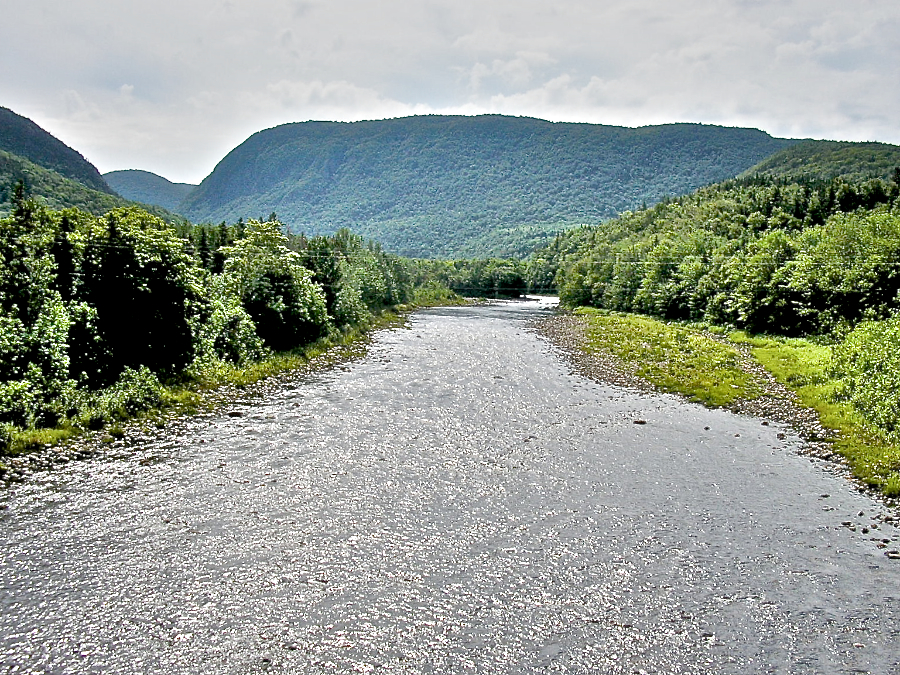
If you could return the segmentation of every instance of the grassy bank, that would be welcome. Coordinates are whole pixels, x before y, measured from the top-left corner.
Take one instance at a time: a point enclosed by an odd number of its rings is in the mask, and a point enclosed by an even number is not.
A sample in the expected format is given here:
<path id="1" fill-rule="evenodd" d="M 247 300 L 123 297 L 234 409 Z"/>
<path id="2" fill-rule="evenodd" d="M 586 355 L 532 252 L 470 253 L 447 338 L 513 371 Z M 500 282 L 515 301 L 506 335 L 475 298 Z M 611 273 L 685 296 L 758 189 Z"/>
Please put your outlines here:
<path id="1" fill-rule="evenodd" d="M 735 332 L 728 337 L 735 342 L 749 345 L 755 358 L 780 382 L 796 393 L 804 406 L 815 409 L 823 426 L 837 432 L 834 447 L 847 461 L 855 477 L 888 496 L 900 497 L 900 446 L 889 441 L 879 429 L 862 418 L 850 403 L 841 400 L 840 393 L 843 383 L 833 372 L 831 346 L 804 339 L 796 339 L 750 336 L 742 332 Z"/>
<path id="2" fill-rule="evenodd" d="M 640 316 L 580 307 L 575 313 L 586 321 L 587 333 L 586 351 L 612 355 L 626 367 L 664 391 L 685 395 L 693 400 L 712 406 L 726 406 L 741 398 L 755 398 L 760 392 L 757 380 L 738 366 L 738 350 L 703 336 L 700 331 Z"/>
<path id="3" fill-rule="evenodd" d="M 809 340 L 752 336 L 742 332 L 729 333 L 724 341 L 714 340 L 700 328 L 664 322 L 646 317 L 585 308 L 574 312 L 586 322 L 586 352 L 612 355 L 626 367 L 665 391 L 681 394 L 706 405 L 727 406 L 739 399 L 752 399 L 761 395 L 760 380 L 741 369 L 737 345 L 746 345 L 759 363 L 779 382 L 797 394 L 802 404 L 815 410 L 823 426 L 835 432 L 834 448 L 847 460 L 855 478 L 891 497 L 900 496 L 900 446 L 889 441 L 879 430 L 863 419 L 849 403 L 840 400 L 841 381 L 831 370 L 831 346 Z"/>

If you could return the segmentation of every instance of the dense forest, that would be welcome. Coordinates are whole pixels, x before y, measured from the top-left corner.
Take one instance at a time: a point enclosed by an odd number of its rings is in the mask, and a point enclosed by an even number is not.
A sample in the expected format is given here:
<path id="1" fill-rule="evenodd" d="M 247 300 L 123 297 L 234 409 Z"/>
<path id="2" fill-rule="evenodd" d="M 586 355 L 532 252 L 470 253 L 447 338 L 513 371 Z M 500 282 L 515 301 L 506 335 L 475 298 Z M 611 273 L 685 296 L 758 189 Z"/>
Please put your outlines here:
<path id="1" fill-rule="evenodd" d="M 900 438 L 900 171 L 894 167 L 890 179 L 851 181 L 843 179 L 791 181 L 760 176 L 723 182 L 637 212 L 628 212 L 600 226 L 579 228 L 562 234 L 532 258 L 527 276 L 533 287 L 558 288 L 563 304 L 645 314 L 665 319 L 743 328 L 751 332 L 788 336 L 816 336 L 834 343 L 834 370 L 845 382 L 841 392 L 865 416 L 894 439 Z"/>
<path id="2" fill-rule="evenodd" d="M 381 247 L 343 229 L 330 236 L 307 237 L 287 234 L 272 213 L 271 219 L 213 226 L 173 225 L 137 207 L 115 209 L 99 217 L 77 209 L 51 211 L 27 197 L 21 183 L 14 189 L 12 214 L 0 223 L 0 448 L 19 430 L 47 427 L 95 428 L 160 404 L 164 382 L 201 380 L 221 367 L 245 365 L 366 324 L 383 309 L 414 301 L 418 296 L 451 298 L 450 286 L 469 295 L 514 296 L 524 291 L 524 265 L 502 261 L 418 262 L 382 252 Z"/>
<path id="3" fill-rule="evenodd" d="M 767 158 L 738 177 L 743 178 L 757 176 L 796 180 L 829 180 L 833 178 L 841 178 L 853 182 L 863 181 L 873 178 L 890 179 L 894 168 L 900 165 L 900 146 L 871 142 L 843 142 L 818 140 L 798 143 Z"/>
<path id="4" fill-rule="evenodd" d="M 179 211 L 196 222 L 255 217 L 275 210 L 294 232 L 325 233 L 346 227 L 381 242 L 388 250 L 416 257 L 499 256 L 527 256 L 537 243 L 550 241 L 556 232 L 579 223 L 597 223 L 624 210 L 690 191 L 705 184 L 734 176 L 795 141 L 775 139 L 758 130 L 679 124 L 635 129 L 588 124 L 552 123 L 534 119 L 490 115 L 475 117 L 429 116 L 356 123 L 306 122 L 260 131 L 231 152 L 180 206 Z"/>
<path id="5" fill-rule="evenodd" d="M 90 188 L 81 183 L 38 165 L 22 157 L 0 150 L 0 192 L 0 217 L 9 215 L 13 208 L 13 186 L 20 181 L 27 185 L 28 192 L 50 209 L 59 209 L 75 207 L 96 215 L 101 215 L 115 208 L 131 206 L 135 204 L 115 194 Z M 145 209 L 171 222 L 185 220 L 157 206 L 140 205 Z"/>

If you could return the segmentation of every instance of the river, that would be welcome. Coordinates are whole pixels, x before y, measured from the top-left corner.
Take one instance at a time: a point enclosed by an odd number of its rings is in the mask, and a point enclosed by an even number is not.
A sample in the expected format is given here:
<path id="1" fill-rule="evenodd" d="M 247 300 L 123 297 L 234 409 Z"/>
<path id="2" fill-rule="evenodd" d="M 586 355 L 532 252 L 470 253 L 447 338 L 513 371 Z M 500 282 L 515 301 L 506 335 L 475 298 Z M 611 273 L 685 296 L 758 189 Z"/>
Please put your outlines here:
<path id="1" fill-rule="evenodd" d="M 256 401 L 240 401 L 157 436 L 29 477 L 0 494 L 0 662 L 8 673 L 751 673 L 900 673 L 900 562 L 886 557 L 873 538 L 896 542 L 897 529 L 874 519 L 881 508 L 825 463 L 799 455 L 801 441 L 787 429 L 752 418 L 582 379 L 529 324 L 551 307 L 545 300 L 429 310 L 414 314 L 407 327 L 379 333 L 367 357 L 292 384 Z"/>

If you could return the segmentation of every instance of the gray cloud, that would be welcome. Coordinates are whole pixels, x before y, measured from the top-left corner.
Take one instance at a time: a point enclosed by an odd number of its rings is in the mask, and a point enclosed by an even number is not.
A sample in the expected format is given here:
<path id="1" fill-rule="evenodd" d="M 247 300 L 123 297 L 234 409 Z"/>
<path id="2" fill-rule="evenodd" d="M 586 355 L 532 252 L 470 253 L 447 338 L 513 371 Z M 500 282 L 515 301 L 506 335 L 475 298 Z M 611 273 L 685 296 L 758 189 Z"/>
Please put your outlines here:
<path id="1" fill-rule="evenodd" d="M 560 120 L 632 125 L 684 121 L 760 127 L 776 135 L 900 142 L 900 81 L 893 72 L 900 59 L 900 7 L 892 0 L 685 0 L 534 1 L 488 0 L 362 2 L 358 0 L 158 0 L 153 3 L 121 3 L 108 0 L 32 0 L 7 9 L 0 33 L 0 60 L 8 66 L 0 74 L 1 104 L 32 118 L 94 161 L 101 170 L 144 167 L 174 180 L 199 181 L 227 151 L 261 128 L 304 119 L 354 120 L 434 112 L 461 113 L 501 112 Z"/>

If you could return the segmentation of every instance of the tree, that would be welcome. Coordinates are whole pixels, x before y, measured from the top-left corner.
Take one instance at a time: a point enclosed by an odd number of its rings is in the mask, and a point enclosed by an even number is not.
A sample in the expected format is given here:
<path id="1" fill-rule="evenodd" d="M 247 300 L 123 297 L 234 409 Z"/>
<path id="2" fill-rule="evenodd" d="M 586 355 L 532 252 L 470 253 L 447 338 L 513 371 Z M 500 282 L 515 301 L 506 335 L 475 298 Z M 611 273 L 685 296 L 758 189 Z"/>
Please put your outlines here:
<path id="1" fill-rule="evenodd" d="M 143 365 L 160 376 L 171 376 L 184 369 L 194 357 L 193 317 L 198 313 L 202 288 L 191 257 L 185 250 L 184 241 L 163 221 L 137 208 L 118 209 L 95 221 L 82 236 L 81 278 L 75 298 L 87 304 L 83 325 L 78 325 L 77 340 L 72 345 L 72 373 L 91 387 L 105 386 L 114 382 L 126 367 L 136 369 Z"/>
<path id="2" fill-rule="evenodd" d="M 50 252 L 54 240 L 55 224 L 49 214 L 37 203 L 27 198 L 24 184 L 20 182 L 14 190 L 14 205 L 12 217 L 0 221 L 0 421 L 29 426 L 54 422 L 63 413 L 71 387 L 68 377 L 67 335 L 70 323 L 68 313 L 58 290 L 54 288 L 56 266 Z"/>
<path id="3" fill-rule="evenodd" d="M 239 299 L 256 324 L 258 334 L 267 346 L 277 350 L 287 350 L 315 340 L 327 331 L 328 320 L 323 289 L 312 281 L 312 273 L 303 266 L 299 255 L 287 248 L 288 237 L 282 232 L 280 223 L 250 220 L 245 226 L 244 236 L 233 245 L 224 249 L 226 259 L 224 273 L 227 290 Z"/>

